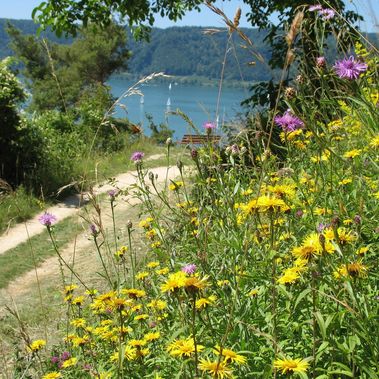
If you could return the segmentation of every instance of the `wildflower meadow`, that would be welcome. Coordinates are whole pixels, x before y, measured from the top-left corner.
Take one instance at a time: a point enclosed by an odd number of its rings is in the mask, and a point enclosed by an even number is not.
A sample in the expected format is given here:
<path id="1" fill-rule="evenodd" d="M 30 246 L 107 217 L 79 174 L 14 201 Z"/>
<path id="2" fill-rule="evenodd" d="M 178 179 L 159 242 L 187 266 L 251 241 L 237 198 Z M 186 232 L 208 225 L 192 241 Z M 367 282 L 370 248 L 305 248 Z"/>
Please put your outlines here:
<path id="1" fill-rule="evenodd" d="M 72 264 L 62 257 L 53 232 L 57 218 L 47 212 L 39 220 L 46 226 L 60 264 L 61 303 L 65 313 L 58 336 L 31 338 L 24 330 L 18 343 L 21 349 L 14 364 L 18 366 L 19 378 L 63 379 L 150 378 L 158 379 L 191 378 L 293 378 L 379 378 L 379 277 L 378 272 L 379 212 L 379 54 L 377 49 L 361 36 L 356 38 L 355 46 L 332 61 L 324 54 L 323 30 L 330 19 L 338 16 L 330 9 L 311 7 L 303 12 L 303 23 L 313 12 L 321 12 L 314 29 L 320 43 L 312 61 L 300 61 L 291 87 L 280 88 L 275 107 L 268 112 L 268 117 L 251 116 L 249 127 L 243 127 L 223 145 L 208 137 L 203 146 L 191 146 L 185 151 L 191 163 L 176 162 L 178 177 L 158 185 L 157 178 L 149 170 L 143 151 L 136 151 L 131 157 L 136 169 L 136 184 L 126 189 L 118 188 L 108 193 L 105 205 L 111 214 L 122 201 L 125 190 L 140 200 L 140 223 L 128 221 L 127 213 L 121 225 L 114 222 L 111 230 L 103 228 L 102 213 L 97 207 L 88 221 L 88 232 L 102 269 L 98 274 L 98 287 L 89 286 Z M 215 124 L 206 121 L 203 128 L 204 137 L 215 133 Z M 167 160 L 171 165 L 170 157 L 173 141 L 166 142 Z M 137 252 L 134 245 L 142 237 L 144 252 Z"/>

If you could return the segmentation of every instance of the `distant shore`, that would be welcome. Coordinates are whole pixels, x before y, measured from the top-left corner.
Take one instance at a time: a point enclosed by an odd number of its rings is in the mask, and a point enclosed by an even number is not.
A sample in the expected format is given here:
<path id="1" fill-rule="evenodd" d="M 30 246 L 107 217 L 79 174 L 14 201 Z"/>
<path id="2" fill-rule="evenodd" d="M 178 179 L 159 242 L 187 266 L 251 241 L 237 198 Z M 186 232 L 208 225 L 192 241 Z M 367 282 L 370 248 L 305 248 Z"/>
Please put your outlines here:
<path id="1" fill-rule="evenodd" d="M 170 82 L 185 85 L 195 85 L 193 84 L 209 87 L 214 87 L 219 85 L 220 81 L 219 79 L 211 79 L 206 77 L 196 76 L 172 76 L 168 77 L 159 77 L 153 80 L 157 83 L 165 82 L 170 83 Z M 247 81 L 232 80 L 224 79 L 223 82 L 223 86 L 233 88 L 249 88 L 255 83 Z M 127 72 L 123 72 L 112 75 L 112 79 L 130 80 L 137 81 L 144 77 L 143 76 L 129 73 Z"/>

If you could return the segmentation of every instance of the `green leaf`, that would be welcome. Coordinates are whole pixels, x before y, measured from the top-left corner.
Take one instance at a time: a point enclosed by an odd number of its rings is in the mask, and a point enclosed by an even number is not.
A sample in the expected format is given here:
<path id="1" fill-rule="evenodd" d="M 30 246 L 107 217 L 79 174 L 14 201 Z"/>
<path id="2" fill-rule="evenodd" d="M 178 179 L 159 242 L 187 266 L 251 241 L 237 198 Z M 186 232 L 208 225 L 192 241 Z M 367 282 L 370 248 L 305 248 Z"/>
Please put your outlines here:
<path id="1" fill-rule="evenodd" d="M 315 317 L 321 333 L 324 340 L 325 338 L 326 340 L 326 335 L 327 327 L 323 318 L 320 312 L 318 311 L 316 312 L 315 313 Z"/>
<path id="2" fill-rule="evenodd" d="M 308 288 L 304 290 L 300 293 L 295 302 L 293 310 L 295 311 L 295 310 L 303 298 L 307 296 L 311 291 L 311 290 L 312 289 Z"/>

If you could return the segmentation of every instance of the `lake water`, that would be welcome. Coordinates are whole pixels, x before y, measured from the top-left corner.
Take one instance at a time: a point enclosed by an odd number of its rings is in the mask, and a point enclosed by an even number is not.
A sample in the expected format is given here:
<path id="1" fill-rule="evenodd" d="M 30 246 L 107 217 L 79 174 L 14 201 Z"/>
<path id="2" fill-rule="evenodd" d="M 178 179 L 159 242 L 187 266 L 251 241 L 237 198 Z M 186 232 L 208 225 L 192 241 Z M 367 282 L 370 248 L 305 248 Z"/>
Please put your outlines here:
<path id="1" fill-rule="evenodd" d="M 143 101 L 141 101 L 141 96 L 135 95 L 126 97 L 121 100 L 122 107 L 116 107 L 115 116 L 120 117 L 126 117 L 134 123 L 142 125 L 143 130 L 145 134 L 149 135 L 148 121 L 146 117 L 146 113 L 152 115 L 154 123 L 158 124 L 164 122 L 175 132 L 174 139 L 180 139 L 185 134 L 193 134 L 194 132 L 180 116 L 169 114 L 168 111 L 175 111 L 178 109 L 187 115 L 200 130 L 203 124 L 208 121 L 217 122 L 216 109 L 217 111 L 218 87 L 216 86 L 212 87 L 208 86 L 178 84 L 173 81 L 170 87 L 169 83 L 150 83 L 144 84 L 139 88 L 143 94 Z M 231 120 L 236 117 L 237 113 L 242 111 L 240 103 L 249 96 L 248 90 L 243 88 L 234 88 L 226 87 L 222 89 L 218 110 L 218 125 Z M 113 78 L 109 82 L 112 89 L 112 93 L 115 97 L 119 97 L 135 83 L 129 80 L 117 78 Z"/>

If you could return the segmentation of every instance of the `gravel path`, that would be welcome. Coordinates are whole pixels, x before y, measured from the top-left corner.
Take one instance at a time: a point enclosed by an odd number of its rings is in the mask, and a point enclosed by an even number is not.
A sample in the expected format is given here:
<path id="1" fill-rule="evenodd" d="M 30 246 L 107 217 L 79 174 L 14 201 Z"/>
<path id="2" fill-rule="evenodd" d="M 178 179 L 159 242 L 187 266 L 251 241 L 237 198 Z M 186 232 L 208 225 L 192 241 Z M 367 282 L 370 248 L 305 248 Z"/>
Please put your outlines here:
<path id="1" fill-rule="evenodd" d="M 47 228 L 38 221 L 40 214 L 23 223 L 18 224 L 10 229 L 4 234 L 0 236 L 0 254 L 3 254 L 7 251 L 15 247 L 19 244 L 25 242 L 30 238 L 43 232 Z M 55 215 L 59 221 L 75 214 L 81 206 L 86 203 L 86 194 L 82 195 L 83 196 L 77 195 L 71 196 L 67 198 L 62 202 L 55 205 L 45 210 Z M 101 185 L 94 187 L 94 194 L 100 194 L 105 193 L 114 188 L 117 187 L 122 189 L 135 183 L 136 171 L 132 171 L 118 175 L 115 179 L 115 186 L 107 184 Z M 162 180 L 165 178 L 167 167 L 157 167 L 159 168 L 149 169 Z M 179 173 L 176 167 L 171 167 L 169 173 L 170 179 L 180 174 Z"/>
<path id="2" fill-rule="evenodd" d="M 57 256 L 50 257 L 38 267 L 25 273 L 11 282 L 7 288 L 0 290 L 0 317 L 1 315 L 1 305 L 12 302 L 20 296 L 34 290 L 37 278 L 40 282 L 52 280 L 59 275 L 59 268 Z M 61 252 L 62 255 L 67 262 L 72 262 L 75 255 L 75 266 L 84 266 L 86 272 L 91 271 L 88 262 L 88 252 L 94 243 L 88 239 L 88 229 L 84 232 L 79 232 L 75 239 L 66 245 Z M 13 235 L 18 229 L 23 233 L 13 238 L 11 243 L 14 247 L 19 243 L 26 241 L 28 237 L 27 231 L 30 237 L 43 231 L 45 227 L 39 224 L 38 216 L 24 225 L 17 226 L 10 231 Z M 71 205 L 71 200 L 47 209 L 47 211 L 53 213 L 60 221 L 65 217 L 71 216 L 78 212 L 79 208 L 77 204 Z M 159 187 L 163 185 L 167 175 L 167 180 L 174 179 L 179 176 L 179 171 L 175 165 L 169 169 L 167 174 L 167 167 L 160 167 L 148 170 L 159 176 L 156 182 Z M 122 189 L 136 182 L 136 172 L 130 172 L 116 176 L 116 186 Z M 132 194 L 124 197 L 123 202 L 117 205 L 116 209 L 118 214 L 127 212 L 128 207 L 138 204 L 138 199 L 134 198 Z M 116 187 L 113 186 L 105 185 L 98 187 L 96 193 L 103 193 Z M 112 218 L 108 215 L 104 215 L 104 227 L 109 228 L 112 224 Z M 4 240 L 7 240 L 7 235 Z"/>

